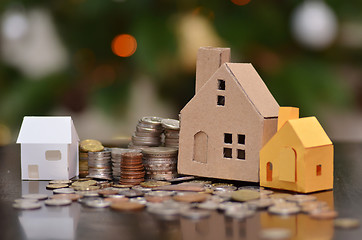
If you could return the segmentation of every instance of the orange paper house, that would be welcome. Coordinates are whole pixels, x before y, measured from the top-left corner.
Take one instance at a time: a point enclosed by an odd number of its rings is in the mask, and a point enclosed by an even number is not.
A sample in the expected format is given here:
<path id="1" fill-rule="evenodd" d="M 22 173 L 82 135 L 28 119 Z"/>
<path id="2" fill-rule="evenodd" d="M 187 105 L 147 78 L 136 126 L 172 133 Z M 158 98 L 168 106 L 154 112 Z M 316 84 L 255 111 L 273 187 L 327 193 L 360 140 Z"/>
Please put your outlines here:
<path id="1" fill-rule="evenodd" d="M 269 91 L 265 84 L 251 64 L 237 63 L 227 63 L 230 59 L 230 48 L 215 48 L 208 47 L 199 49 L 197 58 L 196 71 L 196 94 L 180 112 L 180 127 L 178 169 L 178 173 L 207 177 L 237 180 L 259 182 L 259 152 L 262 147 L 277 131 L 277 120 L 279 105 Z"/>
<path id="2" fill-rule="evenodd" d="M 297 192 L 306 193 L 330 189 L 333 189 L 333 146 L 331 141 L 316 118 L 312 117 L 302 118 L 298 119 L 298 108 L 282 107 L 280 109 L 278 125 L 278 131 L 260 151 L 260 185 L 266 187 L 289 190 Z"/>

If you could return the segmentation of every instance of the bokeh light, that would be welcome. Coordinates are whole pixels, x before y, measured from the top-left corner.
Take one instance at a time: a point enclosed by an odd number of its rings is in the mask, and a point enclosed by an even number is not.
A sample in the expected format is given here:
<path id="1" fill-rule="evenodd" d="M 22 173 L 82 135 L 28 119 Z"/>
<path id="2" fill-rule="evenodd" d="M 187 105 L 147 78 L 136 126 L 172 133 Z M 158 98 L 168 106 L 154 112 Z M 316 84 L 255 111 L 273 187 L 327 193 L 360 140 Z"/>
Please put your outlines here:
<path id="1" fill-rule="evenodd" d="M 242 6 L 247 4 L 252 0 L 231 0 L 231 2 L 237 5 Z"/>
<path id="2" fill-rule="evenodd" d="M 132 36 L 128 34 L 122 34 L 115 37 L 112 42 L 112 50 L 115 55 L 122 57 L 128 57 L 132 55 L 133 55 L 136 50 L 137 46 L 137 42 L 135 38 Z"/>

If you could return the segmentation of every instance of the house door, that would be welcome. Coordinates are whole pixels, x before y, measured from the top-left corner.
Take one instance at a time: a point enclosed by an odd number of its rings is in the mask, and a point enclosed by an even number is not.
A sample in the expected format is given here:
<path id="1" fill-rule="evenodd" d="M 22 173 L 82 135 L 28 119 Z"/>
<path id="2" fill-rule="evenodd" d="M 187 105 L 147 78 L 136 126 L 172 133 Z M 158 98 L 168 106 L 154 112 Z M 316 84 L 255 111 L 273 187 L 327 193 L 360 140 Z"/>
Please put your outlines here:
<path id="1" fill-rule="evenodd" d="M 206 133 L 202 131 L 200 131 L 194 135 L 194 140 L 193 159 L 194 161 L 202 163 L 207 163 L 207 159 L 208 143 L 208 137 Z"/>
<path id="2" fill-rule="evenodd" d="M 279 180 L 281 180 L 291 182 L 296 182 L 297 180 L 297 157 L 296 152 L 293 148 L 289 147 L 283 147 L 280 152 L 279 159 Z"/>

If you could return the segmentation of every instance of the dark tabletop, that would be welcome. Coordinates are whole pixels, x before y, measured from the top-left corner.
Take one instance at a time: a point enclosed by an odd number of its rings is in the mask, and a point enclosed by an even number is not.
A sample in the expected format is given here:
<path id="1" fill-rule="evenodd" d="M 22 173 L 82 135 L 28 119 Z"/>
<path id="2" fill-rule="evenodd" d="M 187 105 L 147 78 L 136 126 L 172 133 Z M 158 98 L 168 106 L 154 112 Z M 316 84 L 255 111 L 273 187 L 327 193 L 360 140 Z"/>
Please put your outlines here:
<path id="1" fill-rule="evenodd" d="M 265 211 L 259 211 L 252 217 L 242 221 L 225 217 L 221 212 L 213 211 L 210 217 L 205 219 L 196 221 L 187 219 L 181 217 L 170 220 L 159 219 L 145 211 L 130 213 L 117 212 L 110 209 L 95 209 L 83 207 L 77 201 L 66 207 L 43 207 L 37 210 L 17 210 L 12 207 L 13 199 L 20 198 L 22 194 L 33 193 L 44 193 L 50 195 L 54 194 L 45 188 L 49 181 L 21 181 L 20 168 L 20 147 L 16 145 L 0 147 L 0 239 L 173 239 L 257 239 L 262 228 L 279 227 L 291 229 L 294 239 L 362 239 L 362 227 L 351 230 L 336 229 L 333 225 L 333 220 L 315 220 L 305 214 L 301 214 L 285 217 L 270 214 Z M 338 212 L 340 217 L 353 217 L 362 220 L 362 144 L 356 143 L 337 143 L 335 146 L 334 191 L 325 191 L 313 194 L 321 200 L 325 201 Z M 240 183 L 245 186 L 249 183 Z"/>

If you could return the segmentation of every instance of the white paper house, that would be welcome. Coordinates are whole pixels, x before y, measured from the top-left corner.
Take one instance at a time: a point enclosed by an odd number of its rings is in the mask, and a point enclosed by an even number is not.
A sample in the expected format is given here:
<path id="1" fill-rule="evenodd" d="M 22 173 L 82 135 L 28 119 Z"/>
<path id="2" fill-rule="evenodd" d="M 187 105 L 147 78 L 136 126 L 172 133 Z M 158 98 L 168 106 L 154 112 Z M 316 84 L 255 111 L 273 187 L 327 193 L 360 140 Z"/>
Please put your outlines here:
<path id="1" fill-rule="evenodd" d="M 52 180 L 69 179 L 79 174 L 79 156 L 78 151 L 79 139 L 71 117 L 31 117 L 25 116 L 16 142 L 21 144 L 21 164 L 22 180 Z"/>

